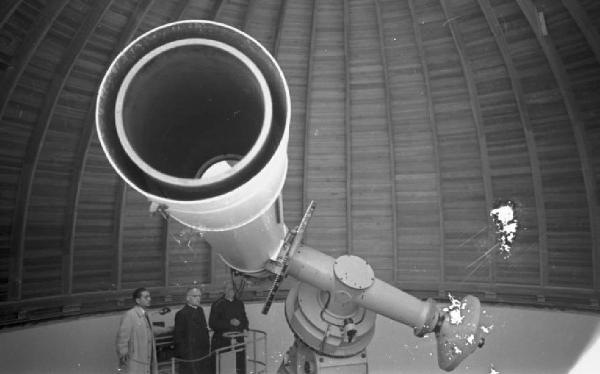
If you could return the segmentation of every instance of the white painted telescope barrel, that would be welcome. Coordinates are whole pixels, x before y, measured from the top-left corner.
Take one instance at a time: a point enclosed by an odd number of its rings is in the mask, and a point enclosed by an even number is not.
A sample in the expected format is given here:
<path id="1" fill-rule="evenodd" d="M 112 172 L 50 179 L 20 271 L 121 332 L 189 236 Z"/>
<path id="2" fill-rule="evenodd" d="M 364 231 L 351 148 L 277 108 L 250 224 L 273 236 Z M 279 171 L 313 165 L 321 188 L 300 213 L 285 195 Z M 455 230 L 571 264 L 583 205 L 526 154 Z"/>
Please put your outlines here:
<path id="1" fill-rule="evenodd" d="M 205 233 L 211 245 L 231 267 L 249 273 L 262 272 L 264 263 L 275 254 L 286 231 L 278 201 L 287 170 L 287 149 L 290 108 L 289 90 L 283 74 L 275 60 L 263 46 L 245 33 L 226 25 L 209 21 L 182 21 L 161 26 L 144 34 L 129 44 L 111 64 L 101 84 L 97 100 L 96 123 L 100 142 L 112 166 L 129 185 L 155 203 L 161 205 L 172 218 Z"/>

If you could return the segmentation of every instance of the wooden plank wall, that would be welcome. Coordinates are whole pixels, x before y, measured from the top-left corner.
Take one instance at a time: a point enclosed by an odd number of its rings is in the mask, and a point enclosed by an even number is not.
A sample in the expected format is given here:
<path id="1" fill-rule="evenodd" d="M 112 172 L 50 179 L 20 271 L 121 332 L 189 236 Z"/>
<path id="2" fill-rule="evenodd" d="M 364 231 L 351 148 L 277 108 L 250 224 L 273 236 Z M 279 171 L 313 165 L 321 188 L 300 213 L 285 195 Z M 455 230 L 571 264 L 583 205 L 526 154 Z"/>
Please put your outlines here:
<path id="1" fill-rule="evenodd" d="M 595 61 L 591 59 L 583 41 L 580 36 L 576 48 L 571 50 L 569 43 L 565 43 L 566 36 L 555 32 L 552 26 L 550 30 L 557 39 L 555 42 L 560 53 L 569 53 L 570 59 L 563 58 L 566 70 L 569 76 L 584 124 L 584 131 L 586 139 L 592 144 L 597 144 L 600 139 L 600 127 L 594 115 L 600 102 L 598 89 L 600 85 L 597 68 L 600 63 L 600 44 L 591 44 L 598 39 L 589 36 L 600 34 L 600 2 L 580 1 L 582 10 L 578 13 L 572 11 L 573 6 L 569 6 L 570 1 L 563 1 L 564 5 L 568 7 L 575 21 L 580 26 L 580 32 L 574 31 L 578 35 L 585 34 L 588 45 L 592 45 L 595 57 Z M 594 171 L 593 177 L 596 187 L 596 198 L 598 198 L 598 189 L 600 185 L 600 149 L 596 147 L 588 148 L 591 166 Z M 600 266 L 600 252 L 598 240 L 596 235 L 594 251 L 594 289 L 600 289 L 600 278 L 598 270 Z M 580 64 L 574 56 L 586 56 L 587 64 Z M 597 216 L 596 227 L 591 228 L 598 234 L 600 230 Z M 589 66 L 593 67 L 592 74 L 582 72 Z M 563 21 L 562 25 L 570 25 Z"/>
<path id="2" fill-rule="evenodd" d="M 351 189 L 352 199 L 350 228 L 353 232 L 353 254 L 363 257 L 373 268 L 377 276 L 388 281 L 393 279 L 394 257 L 392 245 L 392 237 L 394 230 L 392 226 L 392 191 L 390 177 L 389 141 L 386 120 L 383 63 L 381 57 L 375 4 L 371 1 L 349 1 L 349 31 L 348 38 L 349 50 L 347 56 L 349 60 L 350 108 L 351 154 Z"/>
<path id="3" fill-rule="evenodd" d="M 388 83 L 390 90 L 391 121 L 394 127 L 396 200 L 397 208 L 397 245 L 398 261 L 396 265 L 396 275 L 400 285 L 410 285 L 416 287 L 415 278 L 428 285 L 437 284 L 441 277 L 442 230 L 441 203 L 439 191 L 439 162 L 437 153 L 435 119 L 428 100 L 430 94 L 428 72 L 423 66 L 422 45 L 416 19 L 411 11 L 412 2 L 379 1 L 382 16 L 383 32 L 382 38 L 388 63 Z"/>
<path id="4" fill-rule="evenodd" d="M 2 278 L 8 280 L 0 286 L 0 294 L 5 299 L 15 292 L 14 281 L 9 281 L 16 278 L 22 259 L 22 253 L 18 253 L 15 246 L 11 244 L 11 234 L 13 217 L 15 217 L 18 192 L 17 186 L 26 148 L 24 142 L 31 133 L 31 128 L 35 118 L 35 108 L 24 101 L 20 106 L 6 96 L 0 106 L 2 110 L 2 135 L 0 141 L 3 162 L 1 171 L 3 184 L 2 193 L 0 197 L 0 211 L 2 230 L 0 270 Z M 16 67 L 9 68 L 23 55 L 22 51 L 27 49 L 25 43 L 27 35 L 32 32 L 44 9 L 44 4 L 30 4 L 23 6 L 15 2 L 2 9 L 7 13 L 6 17 L 2 16 L 2 35 L 4 42 L 2 48 L 2 59 L 0 60 L 3 97 L 14 80 L 10 77 L 16 71 Z"/>
<path id="5" fill-rule="evenodd" d="M 85 122 L 88 127 L 83 130 L 82 140 L 77 148 L 83 161 L 79 166 L 80 169 L 76 175 L 79 195 L 73 204 L 77 217 L 74 235 L 75 239 L 73 251 L 73 277 L 74 291 L 122 290 L 123 281 L 125 237 L 126 217 L 126 208 L 131 201 L 128 197 L 128 190 L 116 175 L 103 153 L 93 126 L 93 108 L 96 106 L 92 103 L 85 107 L 87 111 Z M 149 3 L 141 3 L 140 7 L 131 3 L 127 8 L 122 4 L 110 4 L 106 15 L 97 27 L 112 30 L 101 38 L 95 32 L 83 49 L 79 64 L 75 67 L 73 75 L 75 80 L 80 76 L 95 77 L 94 84 L 98 84 L 105 70 L 106 65 L 133 35 L 142 19 L 134 16 L 136 12 L 143 15 Z M 103 233 L 98 241 L 94 242 L 96 229 Z M 114 18 L 110 15 L 119 14 L 120 23 L 110 22 Z M 80 216 L 85 226 L 79 227 Z M 102 209 L 97 208 L 97 204 L 102 204 Z"/>
<path id="6" fill-rule="evenodd" d="M 575 139 L 585 191 L 585 204 L 588 210 L 587 215 L 580 213 L 576 214 L 578 223 L 576 227 L 571 226 L 580 233 L 579 250 L 591 247 L 593 251 L 581 257 L 591 260 L 591 264 L 583 264 L 586 280 L 590 279 L 590 271 L 594 287 L 600 286 L 600 278 L 594 269 L 598 269 L 598 254 L 600 247 L 600 207 L 598 199 L 598 169 L 594 170 L 598 159 L 597 148 L 592 144 L 593 135 L 597 136 L 598 120 L 589 117 L 589 111 L 586 107 L 599 104 L 599 94 L 595 90 L 589 97 L 584 94 L 590 91 L 589 87 L 598 86 L 600 67 L 597 53 L 598 45 L 592 48 L 587 46 L 599 40 L 587 38 L 584 32 L 589 23 L 581 23 L 579 15 L 571 13 L 563 6 L 563 2 L 553 1 L 535 1 L 538 11 L 543 14 L 550 38 L 544 38 L 545 54 L 550 61 L 554 61 L 552 69 L 558 84 L 569 115 L 569 119 Z M 581 260 L 572 262 L 580 270 L 582 265 Z M 538 41 L 544 33 L 537 33 Z M 585 73 L 581 70 L 585 66 Z"/>
<path id="7" fill-rule="evenodd" d="M 259 40 L 277 59 L 288 80 L 292 100 L 287 179 L 282 194 L 286 225 L 296 225 L 310 199 L 318 204 L 305 238 L 306 243 L 331 255 L 354 254 L 366 258 L 379 277 L 417 295 L 445 297 L 447 292 L 471 292 L 489 301 L 598 310 L 600 302 L 600 222 L 598 200 L 600 177 L 600 46 L 595 45 L 600 31 L 600 2 L 592 0 L 345 0 L 277 1 L 273 0 L 69 1 L 63 8 L 49 2 L 22 0 L 0 7 L 0 86 L 10 88 L 0 100 L 0 310 L 4 323 L 123 307 L 132 288 L 149 285 L 162 303 L 174 302 L 188 285 L 201 284 L 212 299 L 230 275 L 208 244 L 180 224 L 149 212 L 147 200 L 117 177 L 104 156 L 94 130 L 94 95 L 108 63 L 128 41 L 153 27 L 179 19 L 211 19 L 240 28 Z M 523 229 L 510 257 L 504 260 L 494 248 L 495 238 L 488 216 L 493 201 L 514 199 Z M 260 299 L 265 284 L 249 285 L 247 297 Z"/>
<path id="8" fill-rule="evenodd" d="M 528 129 L 528 117 L 520 115 L 521 108 L 517 105 L 515 89 L 512 85 L 511 74 L 517 74 L 505 67 L 512 66 L 512 61 L 505 61 L 511 56 L 502 56 L 498 41 L 478 4 L 464 1 L 446 1 L 449 19 L 455 19 L 456 31 L 463 38 L 465 59 L 471 70 L 476 95 L 481 113 L 481 124 L 488 155 L 491 184 L 491 193 L 494 200 L 506 200 L 518 195 L 518 206 L 522 225 L 528 229 L 523 231 L 515 248 L 515 257 L 510 262 L 499 260 L 494 265 L 496 283 L 507 283 L 534 284 L 540 280 L 538 240 L 545 240 L 538 236 L 538 220 L 537 211 L 545 208 L 536 206 L 535 193 L 541 194 L 540 187 L 542 182 L 536 183 L 532 180 L 539 177 L 539 167 L 537 167 L 537 154 L 530 154 L 530 147 L 534 147 L 535 143 L 527 138 L 524 128 Z M 490 240 L 489 232 L 485 232 L 468 245 L 479 242 L 485 244 L 484 248 L 488 248 L 493 244 Z M 514 277 L 515 270 L 520 273 L 520 277 Z"/>
<path id="9" fill-rule="evenodd" d="M 558 58 L 548 56 L 536 38 L 536 34 L 523 11 L 516 3 L 496 11 L 500 17 L 510 17 L 512 26 L 508 32 L 509 48 L 513 48 L 517 68 L 523 80 L 523 87 L 526 93 L 526 99 L 532 119 L 532 130 L 536 140 L 542 175 L 542 180 L 547 222 L 548 281 L 548 285 L 579 286 L 592 283 L 592 269 L 591 234 L 588 220 L 587 201 L 581 162 L 570 117 L 549 58 Z M 524 45 L 529 47 L 527 51 L 523 50 Z M 517 44 L 521 44 L 516 52 Z"/>
<path id="10" fill-rule="evenodd" d="M 304 157 L 305 141 L 307 82 L 309 59 L 314 7 L 314 1 L 289 1 L 286 10 L 286 21 L 282 24 L 280 45 L 278 51 L 277 60 L 285 74 L 289 86 L 292 106 L 291 111 L 290 134 L 288 149 L 288 169 L 286 181 L 282 194 L 284 202 L 284 220 L 290 226 L 296 225 L 299 221 L 305 208 L 303 204 Z"/>
<path id="11" fill-rule="evenodd" d="M 471 241 L 486 225 L 486 215 L 487 211 L 483 179 L 480 149 L 475 120 L 473 116 L 467 84 L 459 55 L 441 5 L 438 1 L 415 2 L 415 15 L 419 20 L 426 64 L 428 70 L 433 110 L 437 128 L 440 181 L 440 190 L 443 197 L 442 205 L 444 225 L 444 280 L 459 282 L 464 280 L 467 265 L 476 260 L 481 254 Z M 484 266 L 469 274 L 470 280 L 485 281 L 489 279 L 489 267 Z"/>
<path id="12" fill-rule="evenodd" d="M 319 1 L 316 6 L 313 28 L 315 34 L 312 39 L 312 51 L 310 89 L 307 99 L 310 112 L 306 118 L 307 124 L 306 133 L 306 172 L 305 205 L 311 200 L 316 201 L 317 207 L 308 227 L 306 241 L 312 243 L 319 243 L 319 249 L 335 257 L 345 253 L 347 248 L 346 239 L 346 192 L 345 115 L 345 92 L 346 88 L 344 60 L 344 4 L 337 1 Z"/>

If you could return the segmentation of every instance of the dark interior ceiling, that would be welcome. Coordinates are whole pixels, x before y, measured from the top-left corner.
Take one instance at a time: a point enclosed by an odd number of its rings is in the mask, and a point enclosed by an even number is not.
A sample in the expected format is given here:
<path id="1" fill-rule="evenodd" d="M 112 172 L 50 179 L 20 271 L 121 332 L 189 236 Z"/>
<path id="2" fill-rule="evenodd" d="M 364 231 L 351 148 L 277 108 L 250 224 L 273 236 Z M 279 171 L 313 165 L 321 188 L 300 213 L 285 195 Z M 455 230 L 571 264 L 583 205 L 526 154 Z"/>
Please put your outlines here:
<path id="1" fill-rule="evenodd" d="M 448 292 L 477 294 L 483 301 L 600 311 L 600 222 L 598 197 L 600 172 L 600 0 L 323 0 L 305 1 L 251 0 L 2 0 L 0 6 L 0 325 L 122 308 L 134 287 L 151 286 L 157 304 L 175 302 L 185 286 L 202 283 L 209 295 L 215 295 L 228 273 L 197 234 L 149 212 L 147 200 L 117 178 L 100 148 L 94 125 L 95 96 L 101 79 L 113 57 L 133 38 L 161 24 L 184 19 L 210 19 L 240 28 L 260 41 L 277 58 L 288 80 L 292 101 L 288 176 L 282 197 L 287 226 L 295 226 L 310 199 L 318 203 L 305 240 L 309 245 L 335 256 L 349 252 L 366 258 L 378 276 L 415 295 L 445 298 Z M 508 259 L 493 248 L 495 237 L 488 213 L 496 200 L 515 200 L 522 228 Z M 247 288 L 246 298 L 262 298 L 261 286 Z"/>

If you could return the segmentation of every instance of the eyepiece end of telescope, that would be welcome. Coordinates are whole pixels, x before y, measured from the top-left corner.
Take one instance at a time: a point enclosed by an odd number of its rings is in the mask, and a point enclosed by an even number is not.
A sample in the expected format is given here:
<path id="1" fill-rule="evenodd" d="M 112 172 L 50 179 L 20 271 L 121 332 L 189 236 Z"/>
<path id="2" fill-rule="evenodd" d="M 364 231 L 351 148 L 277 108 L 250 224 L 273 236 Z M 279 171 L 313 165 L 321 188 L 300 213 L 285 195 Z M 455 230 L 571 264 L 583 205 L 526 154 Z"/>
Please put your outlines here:
<path id="1" fill-rule="evenodd" d="M 481 306 L 478 298 L 471 295 L 468 295 L 462 299 L 460 309 L 460 319 L 454 321 L 445 314 L 441 315 L 441 323 L 437 327 L 436 335 L 437 341 L 438 366 L 443 370 L 448 371 L 452 371 L 469 355 L 482 345 L 483 337 L 481 336 L 480 325 Z"/>

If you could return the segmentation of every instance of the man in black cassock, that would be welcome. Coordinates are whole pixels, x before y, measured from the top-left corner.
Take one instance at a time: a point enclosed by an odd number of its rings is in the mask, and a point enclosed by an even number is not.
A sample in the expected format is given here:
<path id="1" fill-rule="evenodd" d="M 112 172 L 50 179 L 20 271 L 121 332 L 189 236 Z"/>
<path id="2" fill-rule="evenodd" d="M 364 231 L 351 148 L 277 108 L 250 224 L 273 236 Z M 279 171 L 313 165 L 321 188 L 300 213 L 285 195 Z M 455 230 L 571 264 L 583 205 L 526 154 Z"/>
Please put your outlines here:
<path id="1" fill-rule="evenodd" d="M 242 332 L 248 329 L 248 321 L 243 302 L 236 297 L 232 284 L 228 282 L 225 286 L 225 290 L 224 295 L 212 304 L 209 319 L 209 326 L 214 331 L 211 342 L 211 350 L 214 351 L 220 348 L 231 345 L 231 339 L 222 335 L 228 332 Z M 244 349 L 236 353 L 236 374 L 246 374 L 246 353 Z M 244 343 L 244 338 L 239 336 L 236 343 Z M 213 372 L 216 366 L 214 358 L 212 361 Z"/>
<path id="2" fill-rule="evenodd" d="M 200 304 L 201 296 L 201 291 L 197 288 L 192 288 L 187 291 L 186 298 L 187 304 L 179 311 L 175 314 L 175 330 L 174 337 L 176 357 L 186 360 L 196 360 L 202 358 L 210 353 L 210 345 L 208 329 L 204 312 Z M 206 358 L 202 360 L 193 362 L 180 362 L 179 369 L 179 374 L 205 374 L 210 372 L 210 360 Z"/>

